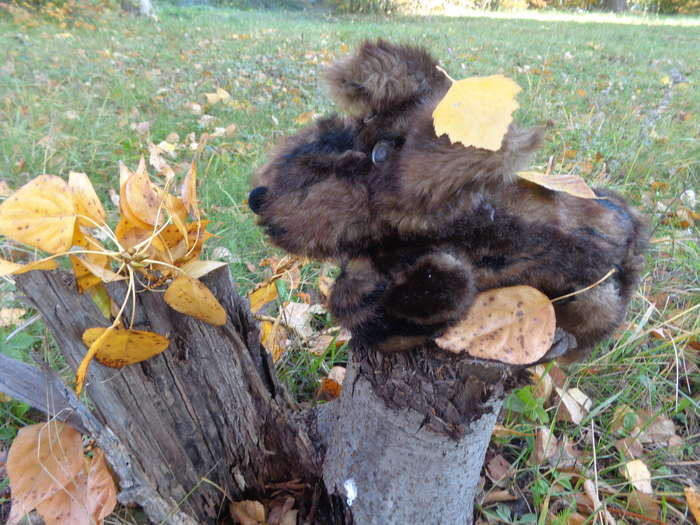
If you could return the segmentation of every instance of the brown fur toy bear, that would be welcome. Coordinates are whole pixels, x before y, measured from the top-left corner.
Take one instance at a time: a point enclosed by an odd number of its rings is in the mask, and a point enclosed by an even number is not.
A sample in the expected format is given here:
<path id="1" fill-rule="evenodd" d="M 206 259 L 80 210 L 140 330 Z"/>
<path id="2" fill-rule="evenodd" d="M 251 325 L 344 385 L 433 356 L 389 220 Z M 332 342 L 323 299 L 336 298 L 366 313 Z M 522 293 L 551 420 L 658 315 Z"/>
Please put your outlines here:
<path id="1" fill-rule="evenodd" d="M 535 185 L 514 176 L 540 144 L 542 131 L 511 125 L 497 152 L 451 144 L 446 136 L 436 137 L 431 114 L 451 83 L 436 67 L 437 62 L 422 49 L 380 41 L 364 43 L 354 55 L 331 66 L 325 75 L 333 98 L 348 115 L 325 117 L 285 140 L 256 175 L 257 186 L 249 194 L 249 205 L 273 243 L 291 253 L 338 262 L 342 270 L 330 294 L 329 309 L 342 325 L 350 329 L 356 342 L 387 351 L 406 350 L 428 342 L 464 316 L 478 291 L 525 283 L 554 298 L 585 288 L 615 269 L 615 273 L 601 284 L 585 292 L 555 303 L 557 326 L 577 338 L 578 351 L 587 349 L 612 332 L 622 320 L 631 295 L 638 283 L 646 235 L 643 220 L 618 196 L 606 190 L 595 190 L 603 199 L 582 199 Z"/>

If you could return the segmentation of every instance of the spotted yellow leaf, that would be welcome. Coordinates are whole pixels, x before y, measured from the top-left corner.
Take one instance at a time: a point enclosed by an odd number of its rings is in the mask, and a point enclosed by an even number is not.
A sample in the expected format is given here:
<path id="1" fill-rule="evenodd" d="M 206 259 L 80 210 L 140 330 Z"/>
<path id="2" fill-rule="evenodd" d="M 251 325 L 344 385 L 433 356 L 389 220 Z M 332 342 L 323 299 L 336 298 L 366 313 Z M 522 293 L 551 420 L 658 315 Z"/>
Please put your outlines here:
<path id="1" fill-rule="evenodd" d="M 519 106 L 515 98 L 521 89 L 513 80 L 502 75 L 495 75 L 486 77 L 473 77 L 454 82 L 445 96 L 436 107 L 432 115 L 436 136 L 447 134 L 453 144 L 459 142 L 468 147 L 481 148 L 494 151 L 498 150 L 512 120 L 512 114 Z"/>
<path id="2" fill-rule="evenodd" d="M 118 368 L 146 360 L 164 351 L 169 346 L 169 341 L 166 337 L 153 332 L 129 329 L 113 329 L 100 344 L 95 353 L 95 359 L 102 364 L 114 368 Z M 90 347 L 103 335 L 110 329 L 106 327 L 88 328 L 83 334 L 82 339 L 85 345 Z"/>
<path id="3" fill-rule="evenodd" d="M 465 352 L 477 358 L 494 360 L 510 364 L 521 365 L 534 363 L 546 354 L 552 343 L 555 330 L 555 316 L 553 307 L 548 297 L 530 286 L 513 286 L 488 290 L 477 295 L 472 306 L 465 317 L 456 325 L 448 329 L 446 333 L 435 341 L 440 348 L 455 353 Z"/>
<path id="4" fill-rule="evenodd" d="M 26 184 L 0 205 L 0 233 L 12 239 L 54 254 L 67 251 L 72 243 L 76 213 L 71 192 L 65 181 L 59 177 L 48 175 L 41 175 Z"/>
<path id="5" fill-rule="evenodd" d="M 531 171 L 516 172 L 518 176 L 523 179 L 551 190 L 567 193 L 574 196 L 587 199 L 596 199 L 598 198 L 591 188 L 585 182 L 580 176 L 574 175 L 547 175 L 542 173 Z"/>
<path id="6" fill-rule="evenodd" d="M 105 224 L 106 214 L 104 209 L 89 179 L 86 174 L 77 172 L 69 172 L 68 186 L 72 194 L 76 211 L 79 216 L 77 221 L 81 224 L 90 228 Z"/>
<path id="7" fill-rule="evenodd" d="M 193 279 L 187 276 L 180 276 L 171 283 L 164 295 L 165 302 L 174 309 L 179 312 L 191 316 L 208 323 L 219 326 L 226 323 L 226 313 L 222 306 L 209 289 L 197 279 Z"/>
<path id="8" fill-rule="evenodd" d="M 3 277 L 7 275 L 18 275 L 33 270 L 52 270 L 56 268 L 58 263 L 53 259 L 41 259 L 41 260 L 25 264 L 19 264 L 0 258 L 0 277 Z"/>

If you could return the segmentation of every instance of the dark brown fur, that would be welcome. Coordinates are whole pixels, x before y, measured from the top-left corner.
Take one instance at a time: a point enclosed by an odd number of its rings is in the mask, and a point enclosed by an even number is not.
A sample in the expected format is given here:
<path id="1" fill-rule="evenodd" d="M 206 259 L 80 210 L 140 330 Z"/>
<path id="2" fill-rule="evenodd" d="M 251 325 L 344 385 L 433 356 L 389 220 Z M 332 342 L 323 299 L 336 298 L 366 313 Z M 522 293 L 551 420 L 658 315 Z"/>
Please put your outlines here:
<path id="1" fill-rule="evenodd" d="M 252 191 L 249 202 L 273 242 L 289 252 L 338 262 L 343 269 L 331 293 L 330 310 L 361 344 L 371 344 L 386 350 L 405 350 L 428 341 L 464 316 L 478 290 L 520 284 L 533 286 L 552 298 L 582 289 L 615 269 L 613 276 L 595 288 L 555 304 L 558 326 L 576 337 L 579 349 L 588 349 L 618 327 L 639 277 L 646 235 L 643 219 L 616 194 L 599 189 L 600 200 L 585 200 L 537 186 L 515 177 L 541 142 L 541 131 L 511 125 L 498 152 L 451 144 L 445 136 L 435 137 L 431 113 L 450 85 L 425 50 L 380 41 L 365 43 L 354 56 L 333 65 L 326 75 L 332 96 L 351 116 L 328 116 L 285 140 L 257 174 L 257 188 Z"/>

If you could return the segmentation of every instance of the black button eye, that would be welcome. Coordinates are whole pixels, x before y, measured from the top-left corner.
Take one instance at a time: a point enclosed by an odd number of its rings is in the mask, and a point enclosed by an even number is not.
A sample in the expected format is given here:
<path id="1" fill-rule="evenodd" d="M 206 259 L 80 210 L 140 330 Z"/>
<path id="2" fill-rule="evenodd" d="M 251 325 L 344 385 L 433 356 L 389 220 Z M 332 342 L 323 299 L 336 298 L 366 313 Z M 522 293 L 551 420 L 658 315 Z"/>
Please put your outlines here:
<path id="1" fill-rule="evenodd" d="M 377 142 L 373 148 L 371 156 L 373 164 L 376 165 L 385 161 L 389 156 L 393 148 L 393 145 L 390 141 L 382 140 Z"/>

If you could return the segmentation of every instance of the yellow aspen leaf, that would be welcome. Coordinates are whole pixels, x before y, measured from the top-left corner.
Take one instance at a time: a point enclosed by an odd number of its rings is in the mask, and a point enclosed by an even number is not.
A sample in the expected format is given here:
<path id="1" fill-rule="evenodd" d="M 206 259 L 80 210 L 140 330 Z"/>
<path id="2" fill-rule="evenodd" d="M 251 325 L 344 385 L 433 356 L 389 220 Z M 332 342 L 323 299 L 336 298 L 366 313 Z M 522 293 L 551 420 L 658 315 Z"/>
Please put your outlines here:
<path id="1" fill-rule="evenodd" d="M 19 264 L 0 258 L 0 277 L 8 275 L 18 275 L 33 270 L 52 270 L 57 268 L 57 262 L 53 259 L 43 259 L 33 262 L 25 264 Z"/>
<path id="2" fill-rule="evenodd" d="M 54 254 L 66 251 L 71 247 L 76 216 L 72 195 L 65 181 L 59 177 L 48 175 L 41 175 L 26 184 L 0 205 L 0 233 L 12 239 Z"/>
<path id="3" fill-rule="evenodd" d="M 295 118 L 294 122 L 297 124 L 301 125 L 305 125 L 307 124 L 314 118 L 315 114 L 313 111 L 310 111 L 302 113 Z"/>
<path id="4" fill-rule="evenodd" d="M 700 523 L 700 493 L 693 487 L 689 486 L 684 488 L 684 492 L 686 501 L 691 512 L 697 523 Z"/>
<path id="5" fill-rule="evenodd" d="M 88 328 L 83 334 L 82 339 L 85 345 L 90 347 L 103 336 L 107 335 L 98 346 L 94 356 L 97 361 L 106 366 L 113 368 L 118 368 L 146 360 L 164 351 L 169 346 L 169 340 L 165 337 L 154 332 L 129 329 L 115 329 L 111 330 L 107 327 Z"/>
<path id="6" fill-rule="evenodd" d="M 250 306 L 252 312 L 257 313 L 267 304 L 276 299 L 278 295 L 277 287 L 274 281 L 268 281 L 253 291 L 249 294 Z"/>
<path id="7" fill-rule="evenodd" d="M 110 266 L 110 261 L 109 257 L 103 254 L 87 253 L 79 256 L 71 255 L 70 259 L 76 279 L 76 284 L 79 292 L 81 293 L 103 281 L 103 276 L 97 275 L 91 270 L 91 267 L 96 267 L 102 270 L 109 270 Z M 73 244 L 84 250 L 95 251 L 104 251 L 104 248 L 98 240 L 82 231 L 76 224 L 76 230 L 74 235 Z M 83 263 L 83 259 L 89 261 L 90 267 Z"/>
<path id="8" fill-rule="evenodd" d="M 598 198 L 591 188 L 585 182 L 582 178 L 576 175 L 547 175 L 542 173 L 531 171 L 522 171 L 516 173 L 520 178 L 551 190 L 567 193 L 580 198 L 591 199 L 596 199 Z"/>
<path id="9" fill-rule="evenodd" d="M 84 459 L 80 434 L 69 426 L 56 420 L 52 420 L 47 423 L 33 424 L 20 429 L 9 450 L 7 461 L 7 469 L 12 497 L 12 508 L 7 525 L 12 525 L 19 522 L 25 514 L 32 511 L 43 501 L 62 491 L 83 468 Z"/>
<path id="10" fill-rule="evenodd" d="M 227 262 L 206 260 L 192 260 L 180 266 L 180 269 L 186 273 L 190 278 L 198 279 L 210 272 L 229 264 Z"/>
<path id="11" fill-rule="evenodd" d="M 181 190 L 182 201 L 189 212 L 190 216 L 196 220 L 199 220 L 200 216 L 200 212 L 198 206 L 196 181 L 197 177 L 196 165 L 194 161 L 193 161 L 182 183 Z"/>
<path id="12" fill-rule="evenodd" d="M 625 464 L 622 469 L 623 474 L 634 488 L 643 493 L 648 494 L 652 494 L 651 475 L 649 470 L 645 463 L 639 459 L 635 459 Z"/>
<path id="13" fill-rule="evenodd" d="M 546 296 L 534 288 L 527 286 L 513 286 L 488 290 L 478 294 L 466 317 L 435 341 L 440 348 L 455 353 L 465 352 L 476 358 L 489 359 L 517 365 L 531 364 L 544 356 L 551 346 L 555 330 L 555 318 L 553 306 Z"/>
<path id="14" fill-rule="evenodd" d="M 186 241 L 189 243 L 187 225 L 187 209 L 181 199 L 173 195 L 163 192 L 162 193 L 162 197 L 167 211 L 174 225 L 178 230 Z"/>
<path id="15" fill-rule="evenodd" d="M 494 75 L 486 77 L 473 77 L 454 82 L 445 96 L 436 107 L 432 115 L 436 136 L 447 134 L 452 143 L 460 142 L 466 147 L 481 148 L 494 151 L 498 150 L 512 120 L 512 114 L 519 106 L 515 98 L 521 89 L 513 80 L 502 75 Z"/>
<path id="16" fill-rule="evenodd" d="M 117 239 L 123 249 L 128 250 L 133 248 L 153 235 L 153 228 L 139 221 L 135 221 L 122 214 L 114 232 Z M 157 241 L 154 246 L 164 249 L 161 242 Z"/>
<path id="17" fill-rule="evenodd" d="M 230 98 L 230 94 L 225 90 L 221 88 L 217 88 L 216 90 L 216 94 L 219 98 L 220 101 L 224 101 L 229 99 Z"/>
<path id="18" fill-rule="evenodd" d="M 210 324 L 219 326 L 226 323 L 226 312 L 219 302 L 208 288 L 197 279 L 193 279 L 187 276 L 180 276 L 172 282 L 165 292 L 164 297 L 165 302 L 174 309 L 179 312 L 196 318 Z"/>
<path id="19" fill-rule="evenodd" d="M 286 348 L 288 337 L 286 330 L 280 325 L 279 318 L 273 322 L 266 320 L 262 321 L 261 326 L 261 342 L 265 348 L 270 354 L 274 362 L 277 362 L 283 354 Z"/>
<path id="20" fill-rule="evenodd" d="M 106 319 L 110 318 L 115 307 L 118 312 L 118 308 L 114 304 L 106 289 L 102 283 L 99 283 L 87 289 L 88 293 L 99 310 Z"/>
<path id="21" fill-rule="evenodd" d="M 123 187 L 123 191 L 120 197 L 120 204 L 123 204 L 130 218 L 138 220 L 148 225 L 153 226 L 164 222 L 165 214 L 164 198 L 160 189 L 152 182 L 144 169 L 138 170 L 129 177 Z"/>
<path id="22" fill-rule="evenodd" d="M 102 345 L 107 339 L 110 334 L 114 332 L 115 328 L 115 324 L 105 329 L 104 327 L 102 332 L 89 346 L 88 351 L 82 360 L 76 372 L 76 394 L 80 395 L 83 389 L 88 369 L 91 362 Z"/>
<path id="23" fill-rule="evenodd" d="M 194 259 L 197 259 L 201 253 L 204 243 L 214 235 L 204 229 L 209 221 L 200 221 L 202 222 L 191 223 L 187 224 L 188 235 L 187 239 L 183 238 L 175 245 L 168 249 L 168 255 L 173 259 L 173 264 L 180 265 Z"/>
<path id="24" fill-rule="evenodd" d="M 96 224 L 105 225 L 106 213 L 87 175 L 83 173 L 75 172 L 69 172 L 68 186 L 72 194 L 76 213 L 90 219 L 90 221 L 78 216 L 78 223 L 90 228 L 94 228 Z"/>

